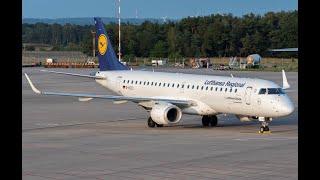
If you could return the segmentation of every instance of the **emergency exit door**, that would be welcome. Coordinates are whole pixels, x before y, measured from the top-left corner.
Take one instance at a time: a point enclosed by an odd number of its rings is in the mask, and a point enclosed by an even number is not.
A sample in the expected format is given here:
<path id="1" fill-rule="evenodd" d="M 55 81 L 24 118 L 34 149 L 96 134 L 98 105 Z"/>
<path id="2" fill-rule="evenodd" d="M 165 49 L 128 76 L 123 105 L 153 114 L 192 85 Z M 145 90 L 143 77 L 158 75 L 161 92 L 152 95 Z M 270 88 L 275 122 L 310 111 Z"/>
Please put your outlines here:
<path id="1" fill-rule="evenodd" d="M 251 103 L 251 97 L 252 87 L 247 87 L 245 93 L 245 101 L 247 105 L 250 105 Z"/>

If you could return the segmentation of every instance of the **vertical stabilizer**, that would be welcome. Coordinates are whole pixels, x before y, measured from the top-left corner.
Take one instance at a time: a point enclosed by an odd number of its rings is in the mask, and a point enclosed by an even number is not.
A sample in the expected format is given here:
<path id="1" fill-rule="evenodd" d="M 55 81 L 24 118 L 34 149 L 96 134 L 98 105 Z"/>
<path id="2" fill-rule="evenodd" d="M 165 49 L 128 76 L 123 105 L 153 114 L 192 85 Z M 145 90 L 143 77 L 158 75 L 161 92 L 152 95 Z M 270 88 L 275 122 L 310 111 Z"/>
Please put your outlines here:
<path id="1" fill-rule="evenodd" d="M 129 70 L 129 68 L 121 63 L 117 58 L 112 46 L 112 45 L 106 33 L 103 22 L 102 22 L 101 18 L 94 17 L 94 21 L 96 30 L 96 37 L 98 49 L 98 53 L 99 65 L 100 71 L 117 70 Z"/>

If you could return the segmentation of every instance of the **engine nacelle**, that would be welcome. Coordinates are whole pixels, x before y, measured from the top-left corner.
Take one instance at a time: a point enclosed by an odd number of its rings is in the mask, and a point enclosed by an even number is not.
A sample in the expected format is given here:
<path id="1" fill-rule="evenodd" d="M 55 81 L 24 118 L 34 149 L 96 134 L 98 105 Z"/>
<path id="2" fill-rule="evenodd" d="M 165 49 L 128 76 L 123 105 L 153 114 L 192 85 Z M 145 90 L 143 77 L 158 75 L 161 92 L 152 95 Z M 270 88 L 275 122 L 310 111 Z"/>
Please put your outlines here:
<path id="1" fill-rule="evenodd" d="M 169 103 L 165 103 L 163 104 L 156 104 L 152 109 L 150 113 L 152 120 L 158 124 L 171 124 L 178 123 L 181 119 L 182 113 L 181 109 L 174 105 Z"/>
<path id="2" fill-rule="evenodd" d="M 256 120 L 259 118 L 257 117 L 251 116 L 237 115 L 236 116 L 241 122 L 245 122 L 249 121 Z"/>

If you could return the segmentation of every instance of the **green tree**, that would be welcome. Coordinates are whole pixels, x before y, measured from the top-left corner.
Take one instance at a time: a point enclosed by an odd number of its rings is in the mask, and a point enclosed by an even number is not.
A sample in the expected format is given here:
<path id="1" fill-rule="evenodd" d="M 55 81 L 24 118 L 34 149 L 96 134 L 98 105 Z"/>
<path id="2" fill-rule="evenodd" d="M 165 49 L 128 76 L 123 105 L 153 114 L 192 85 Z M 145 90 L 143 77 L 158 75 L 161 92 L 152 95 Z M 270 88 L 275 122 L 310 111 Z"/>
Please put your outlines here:
<path id="1" fill-rule="evenodd" d="M 156 57 L 158 58 L 163 57 L 167 57 L 167 46 L 165 42 L 160 40 L 154 45 L 154 46 L 150 53 L 151 58 L 152 57 Z"/>
<path id="2" fill-rule="evenodd" d="M 175 22 L 170 22 L 162 24 L 146 21 L 139 25 L 127 24 L 122 24 L 121 49 L 123 56 L 147 57 L 154 54 L 164 56 L 175 57 L 180 56 L 185 57 L 226 56 L 245 55 L 253 53 L 258 53 L 263 56 L 267 54 L 267 49 L 275 48 L 298 47 L 298 10 L 285 12 L 269 12 L 264 15 L 256 15 L 251 13 L 240 17 L 235 17 L 230 14 L 214 14 L 202 17 L 187 17 Z M 92 55 L 92 40 L 91 31 L 96 28 L 92 25 L 88 25 L 82 26 L 70 24 L 52 24 L 38 23 L 34 24 L 22 24 L 22 43 L 39 43 L 52 45 L 58 50 L 70 50 L 79 49 L 89 55 Z M 118 38 L 118 26 L 114 23 L 109 23 L 105 27 L 110 41 L 117 54 Z M 157 51 L 163 47 L 166 47 L 164 51 Z"/>

